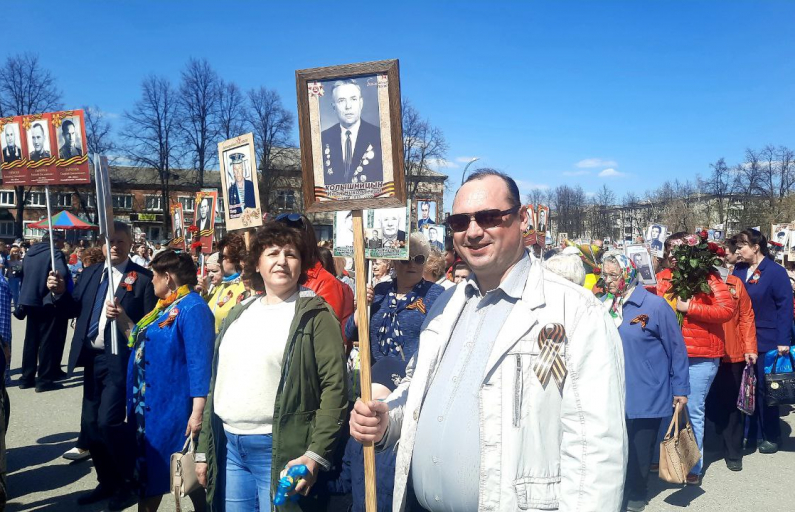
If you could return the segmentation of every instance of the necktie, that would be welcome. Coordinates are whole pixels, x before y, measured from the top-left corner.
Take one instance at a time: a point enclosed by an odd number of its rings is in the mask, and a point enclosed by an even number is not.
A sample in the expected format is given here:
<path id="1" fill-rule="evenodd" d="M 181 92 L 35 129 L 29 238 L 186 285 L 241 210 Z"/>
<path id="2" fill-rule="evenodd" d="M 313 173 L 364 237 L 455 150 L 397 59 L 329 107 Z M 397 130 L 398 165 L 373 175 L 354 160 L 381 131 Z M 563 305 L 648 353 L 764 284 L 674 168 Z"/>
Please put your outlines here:
<path id="1" fill-rule="evenodd" d="M 93 341 L 98 335 L 100 316 L 106 298 L 108 286 L 107 271 L 106 269 L 102 274 L 102 279 L 97 291 L 91 313 L 88 331 L 87 332 L 87 338 Z"/>
<path id="2" fill-rule="evenodd" d="M 345 169 L 346 175 L 350 173 L 352 153 L 352 147 L 351 134 L 350 130 L 346 130 L 345 155 Z"/>

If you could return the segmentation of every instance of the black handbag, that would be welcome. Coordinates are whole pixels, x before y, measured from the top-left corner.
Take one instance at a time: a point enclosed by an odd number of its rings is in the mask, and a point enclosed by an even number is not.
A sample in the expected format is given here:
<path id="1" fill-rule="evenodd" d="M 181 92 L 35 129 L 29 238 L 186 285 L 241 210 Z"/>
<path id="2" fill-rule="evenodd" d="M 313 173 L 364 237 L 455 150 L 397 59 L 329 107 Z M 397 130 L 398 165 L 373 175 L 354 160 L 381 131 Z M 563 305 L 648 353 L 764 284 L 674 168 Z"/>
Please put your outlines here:
<path id="1" fill-rule="evenodd" d="M 779 355 L 776 355 L 770 373 L 765 375 L 765 402 L 767 406 L 774 406 L 795 404 L 795 372 L 781 373 L 776 373 L 777 366 Z M 792 368 L 795 369 L 795 358 L 790 352 L 788 355 L 792 364 Z"/>

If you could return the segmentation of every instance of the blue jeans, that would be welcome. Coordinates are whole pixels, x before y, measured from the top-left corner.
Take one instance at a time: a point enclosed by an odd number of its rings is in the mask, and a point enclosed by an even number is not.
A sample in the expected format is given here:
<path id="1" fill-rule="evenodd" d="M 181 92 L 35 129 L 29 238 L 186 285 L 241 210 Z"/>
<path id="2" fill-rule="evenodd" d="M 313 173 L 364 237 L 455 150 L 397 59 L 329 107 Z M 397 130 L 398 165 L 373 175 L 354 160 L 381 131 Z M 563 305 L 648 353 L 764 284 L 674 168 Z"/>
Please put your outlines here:
<path id="1" fill-rule="evenodd" d="M 267 512 L 271 510 L 270 497 L 272 446 L 272 435 L 236 435 L 227 431 L 226 493 L 225 502 L 226 512 L 249 512 L 254 511 Z"/>

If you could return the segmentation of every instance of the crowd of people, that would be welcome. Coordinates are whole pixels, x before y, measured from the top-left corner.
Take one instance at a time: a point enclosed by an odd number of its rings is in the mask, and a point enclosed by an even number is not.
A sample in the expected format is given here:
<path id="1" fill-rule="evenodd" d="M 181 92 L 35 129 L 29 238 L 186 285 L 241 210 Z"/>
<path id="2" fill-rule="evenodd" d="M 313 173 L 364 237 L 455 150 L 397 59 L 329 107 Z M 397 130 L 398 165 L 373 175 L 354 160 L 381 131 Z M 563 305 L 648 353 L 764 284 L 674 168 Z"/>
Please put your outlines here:
<path id="1" fill-rule="evenodd" d="M 736 408 L 744 368 L 752 365 L 761 384 L 776 356 L 788 354 L 793 330 L 793 285 L 785 269 L 769 258 L 766 238 L 754 229 L 744 230 L 720 246 L 723 265 L 708 269 L 708 286 L 687 301 L 672 295 L 672 277 L 678 268 L 673 249 L 690 235 L 676 232 L 666 240 L 664 257 L 657 262 L 656 286 L 643 286 L 634 260 L 597 242 L 534 254 L 522 239 L 530 221 L 513 178 L 488 168 L 472 173 L 457 192 L 446 224 L 453 237 L 440 250 L 419 233 L 409 234 L 409 260 L 373 260 L 370 276 L 355 275 L 349 260 L 334 257 L 328 242 L 318 242 L 310 219 L 300 214 L 282 214 L 246 234 L 231 232 L 218 241 L 214 253 L 198 257 L 185 251 L 134 243 L 129 225 L 116 221 L 107 266 L 105 247 L 58 247 L 52 269 L 48 238 L 29 247 L 17 243 L 1 256 L 5 271 L 0 279 L 0 334 L 8 377 L 12 314 L 27 320 L 19 387 L 52 392 L 77 368 L 84 368 L 80 434 L 67 459 L 92 458 L 99 485 L 77 498 L 77 506 L 107 501 L 108 510 L 121 510 L 137 503 L 139 511 L 156 511 L 170 489 L 170 455 L 194 446 L 199 488 L 187 494 L 196 510 L 270 510 L 278 480 L 287 468 L 303 464 L 308 470 L 283 510 L 365 510 L 364 444 L 375 444 L 378 511 L 560 510 L 641 511 L 647 505 L 649 476 L 658 468 L 659 446 L 676 408 L 686 409 L 701 453 L 708 418 L 714 423 L 729 469 L 740 472 L 744 453 L 776 453 L 782 442 L 778 407 L 765 406 L 765 386 L 757 385 L 755 415 L 748 417 Z M 359 308 L 368 310 L 373 400 L 360 398 Z M 74 326 L 66 373 L 60 366 L 70 320 Z M 686 477 L 687 485 L 701 485 L 703 456 Z M 354 290 L 359 279 L 367 281 L 366 304 L 356 303 Z M 6 392 L 1 396 L 8 425 Z"/>

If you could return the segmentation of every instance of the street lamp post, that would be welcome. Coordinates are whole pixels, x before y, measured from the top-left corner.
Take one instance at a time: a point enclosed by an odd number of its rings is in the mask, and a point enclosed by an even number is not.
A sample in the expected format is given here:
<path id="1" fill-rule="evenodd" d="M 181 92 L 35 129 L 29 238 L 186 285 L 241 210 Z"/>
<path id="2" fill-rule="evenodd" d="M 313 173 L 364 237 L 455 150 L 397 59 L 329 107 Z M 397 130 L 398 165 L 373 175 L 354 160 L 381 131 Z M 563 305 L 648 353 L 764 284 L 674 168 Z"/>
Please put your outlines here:
<path id="1" fill-rule="evenodd" d="M 476 161 L 479 160 L 479 157 L 473 157 L 466 165 L 463 171 L 462 176 L 461 185 L 463 186 L 466 173 L 470 165 Z"/>

